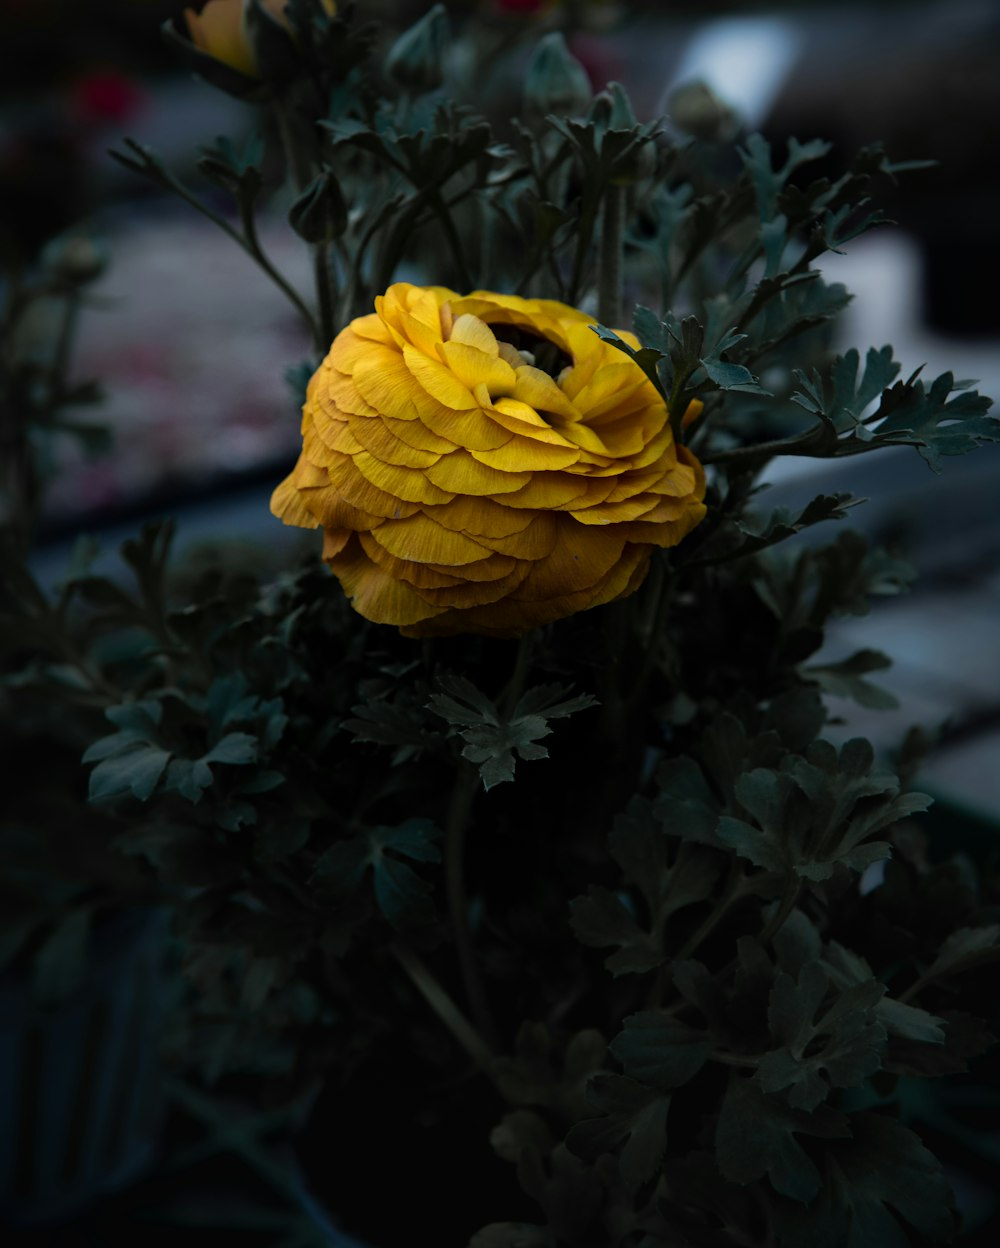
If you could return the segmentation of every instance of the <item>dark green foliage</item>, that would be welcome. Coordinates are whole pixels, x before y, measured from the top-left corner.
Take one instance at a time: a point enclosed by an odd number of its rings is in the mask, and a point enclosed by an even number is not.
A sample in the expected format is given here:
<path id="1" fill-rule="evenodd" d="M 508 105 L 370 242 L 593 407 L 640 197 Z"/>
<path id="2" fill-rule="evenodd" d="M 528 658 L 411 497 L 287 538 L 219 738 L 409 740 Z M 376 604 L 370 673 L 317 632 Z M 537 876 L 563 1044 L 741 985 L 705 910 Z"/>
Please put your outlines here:
<path id="1" fill-rule="evenodd" d="M 827 742 L 830 696 L 878 709 L 893 702 L 871 679 L 889 660 L 872 649 L 830 658 L 821 652 L 829 623 L 907 589 L 912 569 L 849 531 L 809 546 L 798 536 L 861 502 L 848 493 L 822 493 L 798 508 L 768 508 L 759 471 L 778 455 L 835 458 L 912 444 L 931 466 L 999 436 L 987 400 L 946 374 L 926 386 L 882 347 L 831 355 L 828 326 L 850 297 L 811 265 L 884 218 L 872 201 L 879 181 L 905 168 L 866 148 L 837 179 L 810 177 L 827 144 L 668 140 L 614 84 L 594 97 L 559 37 L 546 43 L 527 116 L 503 130 L 481 114 L 495 48 L 454 84 L 438 8 L 384 54 L 347 5 L 331 20 L 321 4 L 292 0 L 293 38 L 256 4 L 250 28 L 265 80 L 250 82 L 185 46 L 195 68 L 237 95 L 280 103 L 281 125 L 241 146 L 222 137 L 200 157 L 200 176 L 236 200 L 235 225 L 131 139 L 117 159 L 192 204 L 253 257 L 305 320 L 318 362 L 336 331 L 417 261 L 434 284 L 497 289 L 601 309 L 595 332 L 633 359 L 663 395 L 675 435 L 708 467 L 705 520 L 678 548 L 654 553 L 648 578 L 631 597 L 542 628 L 518 643 L 466 636 L 415 642 L 358 617 L 318 559 L 295 568 L 244 566 L 226 550 L 206 569 L 171 561 L 169 525 L 148 526 L 109 576 L 93 573 L 94 544 L 84 542 L 62 588 L 45 593 L 24 564 L 26 524 L 3 543 L 0 644 L 10 672 L 0 690 L 18 761 L 61 758 L 59 816 L 86 847 L 84 870 L 41 882 L 48 843 L 68 862 L 67 837 L 37 837 L 30 804 L 17 799 L 1 825 L 4 963 L 28 961 L 48 996 L 71 989 L 82 939 L 126 869 L 172 900 L 193 1004 L 176 1051 L 206 1080 L 251 1074 L 253 1096 L 292 1097 L 325 1082 L 357 1100 L 323 1166 L 340 1181 L 335 1205 L 370 1199 L 370 1175 L 351 1168 L 362 1127 L 373 1121 L 385 1200 L 435 1242 L 485 1248 L 875 1247 L 949 1239 L 954 1221 L 946 1178 L 919 1132 L 959 1129 L 931 1086 L 982 1061 L 997 1024 L 992 975 L 1000 944 L 988 873 L 930 859 L 920 827 L 929 799 L 912 790 L 913 749 L 892 772 L 865 741 Z M 482 1230 L 447 1221 L 464 1193 L 433 1151 L 389 1143 L 430 1122 L 465 1147 L 468 1120 L 444 1121 L 446 1101 L 471 1102 L 493 1096 L 491 1145 L 525 1202 L 486 1205 L 493 1174 L 474 1169 L 460 1181 L 482 1198 Z M 290 225 L 310 248 L 316 291 L 298 293 L 262 252 L 254 216 L 283 160 L 292 179 Z M 65 406 L 94 397 L 53 369 L 28 423 L 62 430 Z M 28 396 L 41 375 L 22 361 L 4 373 L 4 401 Z M 623 337 L 622 288 L 638 295 L 634 346 Z M 313 363 L 288 371 L 300 399 Z M 571 101 L 564 116 L 540 106 L 544 94 Z M 425 1204 L 400 1194 L 406 1177 Z"/>
<path id="2" fill-rule="evenodd" d="M 508 716 L 468 680 L 460 676 L 444 675 L 437 680 L 442 692 L 433 694 L 428 703 L 428 708 L 447 721 L 466 743 L 461 752 L 463 757 L 478 766 L 484 789 L 488 790 L 501 782 L 514 780 L 515 754 L 524 761 L 548 758 L 548 750 L 536 742 L 551 733 L 547 720 L 564 718 L 596 704 L 594 697 L 585 694 L 566 699 L 569 689 L 554 685 L 534 688 L 522 695 Z"/>
<path id="3" fill-rule="evenodd" d="M 372 869 L 375 899 L 382 914 L 395 927 L 429 922 L 435 913 L 428 897 L 429 887 L 401 858 L 419 862 L 441 862 L 441 853 L 434 843 L 441 832 L 426 820 L 413 819 L 395 828 L 380 826 L 368 829 L 349 840 L 338 842 L 321 857 L 316 866 L 315 881 L 321 895 L 340 901 L 356 894 L 362 885 L 368 869 Z"/>

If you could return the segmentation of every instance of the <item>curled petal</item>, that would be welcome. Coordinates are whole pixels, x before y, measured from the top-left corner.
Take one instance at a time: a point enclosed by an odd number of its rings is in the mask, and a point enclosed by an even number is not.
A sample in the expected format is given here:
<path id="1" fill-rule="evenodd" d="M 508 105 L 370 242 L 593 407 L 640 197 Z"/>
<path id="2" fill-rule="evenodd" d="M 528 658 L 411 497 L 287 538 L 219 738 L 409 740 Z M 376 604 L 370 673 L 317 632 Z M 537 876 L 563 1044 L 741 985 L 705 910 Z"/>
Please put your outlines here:
<path id="1" fill-rule="evenodd" d="M 468 632 L 508 637 L 630 593 L 643 581 L 652 550 L 680 542 L 704 516 L 705 475 L 691 452 L 676 445 L 663 399 L 637 365 L 594 334 L 589 316 L 559 303 L 477 291 L 465 297 L 444 288 L 397 283 L 376 300 L 376 312 L 356 319 L 340 333 L 308 386 L 302 426 L 303 451 L 292 473 L 274 491 L 271 509 L 288 524 L 324 527 L 324 557 L 360 614 L 416 637 Z"/>

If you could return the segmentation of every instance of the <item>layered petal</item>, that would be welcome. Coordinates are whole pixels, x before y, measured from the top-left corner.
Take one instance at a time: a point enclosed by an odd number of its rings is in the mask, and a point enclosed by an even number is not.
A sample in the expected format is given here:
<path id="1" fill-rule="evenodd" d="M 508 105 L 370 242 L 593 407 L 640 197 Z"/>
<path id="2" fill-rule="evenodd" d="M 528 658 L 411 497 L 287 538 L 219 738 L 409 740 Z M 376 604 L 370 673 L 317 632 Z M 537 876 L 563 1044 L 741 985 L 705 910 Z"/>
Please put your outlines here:
<path id="1" fill-rule="evenodd" d="M 477 291 L 465 297 L 446 289 L 397 283 L 376 300 L 376 312 L 356 319 L 340 333 L 307 389 L 300 462 L 274 493 L 271 509 L 287 524 L 324 528 L 324 556 L 360 614 L 416 637 L 465 632 L 507 637 L 630 593 L 642 582 L 653 548 L 675 545 L 704 517 L 704 473 L 688 449 L 676 447 L 663 399 L 640 368 L 594 334 L 591 317 L 559 303 Z"/>

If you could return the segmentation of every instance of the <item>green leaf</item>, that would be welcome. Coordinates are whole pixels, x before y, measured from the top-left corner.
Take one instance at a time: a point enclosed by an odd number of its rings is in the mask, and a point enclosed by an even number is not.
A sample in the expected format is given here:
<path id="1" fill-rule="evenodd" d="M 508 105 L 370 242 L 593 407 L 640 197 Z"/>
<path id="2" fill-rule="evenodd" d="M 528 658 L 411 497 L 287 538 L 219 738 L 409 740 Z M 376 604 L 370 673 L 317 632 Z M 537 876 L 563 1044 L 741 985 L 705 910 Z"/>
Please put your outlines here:
<path id="1" fill-rule="evenodd" d="M 539 739 L 551 733 L 546 720 L 566 717 L 597 703 L 589 694 L 566 698 L 569 689 L 557 685 L 541 686 L 524 693 L 509 718 L 504 716 L 492 701 L 463 676 L 443 675 L 437 681 L 442 692 L 431 696 L 427 706 L 455 727 L 466 744 L 461 756 L 478 765 L 485 790 L 514 777 L 516 753 L 523 760 L 535 760 L 548 757 L 547 749 L 537 744 Z"/>
<path id="2" fill-rule="evenodd" d="M 932 469 L 941 471 L 941 457 L 964 454 L 985 443 L 1000 441 L 1000 419 L 986 415 L 992 405 L 992 399 L 962 388 L 965 383 L 956 383 L 952 373 L 948 372 L 936 378 L 928 390 L 922 381 L 899 383 L 883 395 L 882 402 L 875 416 L 874 437 L 878 442 L 913 445 Z"/>
<path id="3" fill-rule="evenodd" d="M 630 904 L 622 894 L 613 892 L 602 886 L 591 885 L 586 895 L 575 899 L 570 904 L 570 926 L 583 945 L 598 948 L 617 946 L 617 951 L 606 958 L 604 965 L 615 977 L 629 973 L 643 973 L 658 968 L 665 959 L 664 951 L 656 941 L 652 933 L 640 927 Z"/>
<path id="4" fill-rule="evenodd" d="M 92 801 L 115 797 L 130 792 L 137 798 L 144 801 L 150 797 L 171 758 L 170 752 L 157 746 L 137 744 L 130 745 L 126 750 L 100 761 L 90 775 L 88 796 Z"/>
<path id="5" fill-rule="evenodd" d="M 851 1115 L 852 1140 L 828 1148 L 825 1171 L 816 1201 L 805 1210 L 783 1205 L 778 1212 L 780 1241 L 784 1248 L 907 1248 L 911 1241 L 896 1217 L 908 1222 L 920 1236 L 935 1242 L 950 1242 L 956 1226 L 950 1188 L 937 1159 L 926 1149 L 915 1134 L 891 1118 L 868 1112 Z"/>
<path id="6" fill-rule="evenodd" d="M 946 938 L 937 956 L 925 974 L 925 978 L 940 978 L 959 973 L 978 965 L 992 961 L 1000 957 L 1000 925 L 992 924 L 976 928 L 966 927 L 954 932 Z"/>
<path id="7" fill-rule="evenodd" d="M 605 1153 L 613 1153 L 623 1145 L 619 1158 L 620 1173 L 628 1188 L 635 1189 L 652 1178 L 661 1164 L 666 1148 L 666 1125 L 671 1095 L 644 1086 L 633 1079 L 611 1074 L 598 1074 L 591 1077 L 587 1087 L 588 1101 L 602 1113 L 600 1118 L 587 1119 L 574 1125 L 566 1136 L 566 1143 L 571 1152 L 584 1160 L 593 1160 Z"/>
<path id="8" fill-rule="evenodd" d="M 257 761 L 258 751 L 258 742 L 256 737 L 242 732 L 231 732 L 221 738 L 199 761 L 203 763 L 215 762 L 233 765 L 247 765 Z"/>
<path id="9" fill-rule="evenodd" d="M 702 1067 L 713 1049 L 714 1042 L 708 1034 L 675 1019 L 664 1010 L 647 1010 L 628 1016 L 624 1021 L 624 1028 L 611 1043 L 610 1051 L 621 1062 L 626 1074 L 641 1083 L 663 1089 L 673 1089 L 689 1082 Z"/>
<path id="10" fill-rule="evenodd" d="M 397 702 L 375 697 L 367 703 L 352 706 L 353 718 L 345 720 L 343 725 L 352 735 L 354 740 L 396 747 L 391 759 L 394 766 L 418 757 L 438 735 L 427 730 L 424 710 L 403 697 Z"/>
<path id="11" fill-rule="evenodd" d="M 831 144 L 816 139 L 803 144 L 793 137 L 788 140 L 786 161 L 778 170 L 773 168 L 770 144 L 759 134 L 753 134 L 747 137 L 745 148 L 738 152 L 752 181 L 756 194 L 761 222 L 771 221 L 775 214 L 778 196 L 793 172 L 803 164 L 821 158 L 829 152 Z"/>
<path id="12" fill-rule="evenodd" d="M 440 862 L 440 851 L 434 842 L 441 836 L 440 830 L 427 819 L 411 819 L 392 828 L 382 825 L 366 829 L 352 838 L 336 843 L 321 857 L 316 868 L 316 881 L 320 891 L 338 900 L 347 898 L 357 893 L 369 869 L 372 873 L 375 900 L 381 913 L 396 928 L 425 924 L 433 919 L 434 911 L 430 898 L 431 886 L 399 859 L 404 858 L 420 862 Z"/>
<path id="13" fill-rule="evenodd" d="M 876 1004 L 875 1014 L 890 1036 L 910 1041 L 931 1044 L 944 1044 L 946 1021 L 919 1008 L 884 995 Z M 875 978 L 868 963 L 864 958 L 834 940 L 826 944 L 824 964 L 834 985 L 843 988 L 874 982 Z"/>
<path id="14" fill-rule="evenodd" d="M 820 1012 L 827 995 L 828 977 L 820 962 L 814 961 L 804 966 L 797 979 L 780 971 L 776 976 L 769 1000 L 768 1020 L 772 1035 L 782 1047 L 763 1056 L 754 1078 L 764 1092 L 787 1091 L 791 1107 L 811 1112 L 827 1096 L 830 1087 L 858 1087 L 881 1067 L 887 1040 L 886 1030 L 874 1011 L 886 988 L 873 980 L 843 990 Z"/>
<path id="15" fill-rule="evenodd" d="M 885 710 L 896 709 L 899 705 L 898 699 L 891 693 L 864 679 L 869 672 L 889 669 L 893 662 L 881 652 L 869 649 L 863 649 L 836 663 L 810 666 L 800 669 L 803 678 L 814 681 L 830 695 L 852 699 L 861 705 L 870 709 Z"/>
<path id="16" fill-rule="evenodd" d="M 670 835 L 705 844 L 717 844 L 716 829 L 719 819 L 719 811 L 716 799 L 699 764 L 690 757 L 682 756 L 665 762 L 657 770 L 657 780 L 662 791 L 655 805 L 665 832 Z"/>
<path id="17" fill-rule="evenodd" d="M 604 965 L 616 976 L 625 973 L 640 973 L 657 968 L 664 960 L 664 932 L 671 916 L 685 907 L 709 899 L 721 868 L 718 858 L 692 846 L 668 840 L 653 805 L 640 799 L 634 799 L 625 813 L 618 815 L 608 841 L 611 854 L 622 870 L 624 881 L 642 896 L 644 917 L 640 919 L 636 905 L 627 894 L 614 893 L 604 887 L 592 886 L 587 895 L 571 902 L 571 926 L 582 943 L 592 947 L 618 946 L 618 950 L 607 958 Z"/>
<path id="18" fill-rule="evenodd" d="M 621 351 L 636 363 L 661 394 L 666 398 L 664 386 L 659 370 L 660 361 L 666 358 L 666 353 L 648 345 L 635 349 L 614 331 L 600 324 L 589 326 L 601 340 Z M 662 332 L 655 336 L 662 337 Z"/>
<path id="19" fill-rule="evenodd" d="M 823 1186 L 820 1173 L 797 1139 L 797 1135 L 830 1138 L 849 1134 L 844 1116 L 822 1111 L 810 1114 L 790 1108 L 777 1098 L 765 1095 L 752 1080 L 735 1075 L 730 1081 L 718 1120 L 715 1141 L 717 1161 L 723 1176 L 731 1182 L 745 1184 L 768 1175 L 776 1191 L 802 1203 L 811 1202 Z"/>
<path id="20" fill-rule="evenodd" d="M 741 776 L 734 786 L 735 796 L 749 817 L 723 816 L 718 825 L 719 839 L 758 866 L 818 881 L 830 878 L 837 864 L 859 872 L 872 862 L 891 856 L 888 842 L 869 840 L 873 835 L 928 807 L 931 799 L 919 793 L 900 794 L 898 780 L 890 774 L 874 772 L 871 744 L 857 738 L 844 744 L 839 755 L 829 743 L 819 739 L 809 746 L 806 758 L 787 758 L 780 772 L 760 767 Z"/>

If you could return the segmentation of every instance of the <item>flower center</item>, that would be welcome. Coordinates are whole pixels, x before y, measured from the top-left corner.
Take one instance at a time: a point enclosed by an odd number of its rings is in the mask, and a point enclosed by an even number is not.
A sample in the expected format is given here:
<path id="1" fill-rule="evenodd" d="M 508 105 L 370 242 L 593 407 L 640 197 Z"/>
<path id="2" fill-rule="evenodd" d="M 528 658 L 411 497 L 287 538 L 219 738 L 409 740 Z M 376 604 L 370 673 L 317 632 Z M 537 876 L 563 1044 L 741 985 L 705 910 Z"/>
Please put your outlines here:
<path id="1" fill-rule="evenodd" d="M 557 344 L 548 339 L 521 326 L 510 324 L 491 324 L 490 328 L 498 340 L 509 344 L 526 357 L 526 362 L 546 373 L 556 381 L 565 368 L 572 366 L 572 358 Z"/>

